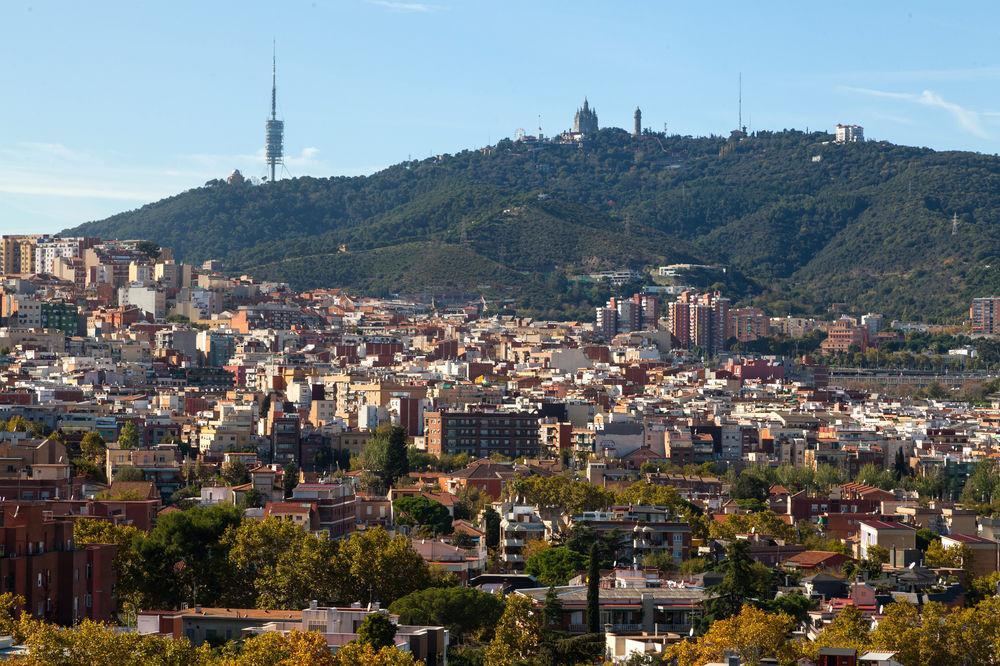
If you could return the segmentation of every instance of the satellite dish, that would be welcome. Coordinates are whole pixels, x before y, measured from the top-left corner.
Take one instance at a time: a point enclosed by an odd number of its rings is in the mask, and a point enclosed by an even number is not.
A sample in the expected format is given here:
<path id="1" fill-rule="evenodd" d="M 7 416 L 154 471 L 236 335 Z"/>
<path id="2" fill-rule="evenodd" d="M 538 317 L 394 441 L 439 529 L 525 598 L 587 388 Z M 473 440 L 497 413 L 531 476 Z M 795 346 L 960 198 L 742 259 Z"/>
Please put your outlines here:
<path id="1" fill-rule="evenodd" d="M 882 605 L 880 605 L 878 611 L 879 615 L 883 614 L 884 606 Z"/>
<path id="2" fill-rule="evenodd" d="M 692 627 L 689 631 L 689 637 L 693 637 L 694 635 L 694 628 Z"/>
<path id="3" fill-rule="evenodd" d="M 908 567 L 910 570 L 914 569 L 917 563 L 916 562 L 912 562 Z"/>

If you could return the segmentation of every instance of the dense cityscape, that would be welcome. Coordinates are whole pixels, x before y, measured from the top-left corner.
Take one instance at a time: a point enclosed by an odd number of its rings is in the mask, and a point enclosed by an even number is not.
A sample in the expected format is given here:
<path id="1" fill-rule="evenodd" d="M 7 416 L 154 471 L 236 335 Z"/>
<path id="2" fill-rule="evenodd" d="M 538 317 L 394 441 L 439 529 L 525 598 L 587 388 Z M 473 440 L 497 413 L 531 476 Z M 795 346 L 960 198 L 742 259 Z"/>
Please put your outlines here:
<path id="1" fill-rule="evenodd" d="M 876 3 L 722 10 L 707 3 L 468 3 L 380 0 L 295 3 L 11 3 L 5 4 L 0 149 L 0 664 L 41 666 L 1000 666 L 1000 116 L 991 6 Z"/>
<path id="2" fill-rule="evenodd" d="M 92 650 L 147 651 L 162 663 L 279 663 L 475 664 L 558 663 L 715 663 L 923 664 L 995 659 L 998 633 L 1000 384 L 981 361 L 998 353 L 992 338 L 997 299 L 976 299 L 966 326 L 936 327 L 842 311 L 825 319 L 777 316 L 683 284 L 651 284 L 597 307 L 593 321 L 549 322 L 504 313 L 484 298 L 446 302 L 370 297 L 329 288 L 295 293 L 288 285 L 226 275 L 213 262 L 186 265 L 153 242 L 10 234 L 0 239 L 3 296 L 0 500 L 3 529 L 0 612 L 5 654 L 32 659 L 61 649 L 82 664 Z M 629 289 L 641 277 L 620 271 L 594 277 Z M 680 278 L 706 268 L 673 264 L 650 272 Z"/>

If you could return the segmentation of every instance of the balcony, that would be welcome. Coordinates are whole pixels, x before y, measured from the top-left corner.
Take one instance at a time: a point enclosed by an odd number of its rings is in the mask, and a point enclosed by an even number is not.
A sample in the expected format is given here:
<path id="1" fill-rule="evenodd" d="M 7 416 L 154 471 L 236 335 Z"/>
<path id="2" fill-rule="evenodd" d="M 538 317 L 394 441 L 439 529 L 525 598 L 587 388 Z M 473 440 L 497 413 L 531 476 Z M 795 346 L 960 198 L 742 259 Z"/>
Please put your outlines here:
<path id="1" fill-rule="evenodd" d="M 621 623 L 611 625 L 613 633 L 641 633 L 643 629 L 642 624 Z M 589 633 L 589 627 L 585 624 L 568 624 L 567 631 L 571 633 Z M 605 626 L 601 625 L 601 631 L 605 631 Z"/>
<path id="2" fill-rule="evenodd" d="M 655 627 L 655 632 L 659 634 L 668 633 L 675 633 L 686 634 L 691 628 L 691 623 L 657 623 L 653 626 Z"/>
<path id="3" fill-rule="evenodd" d="M 503 540 L 503 545 L 506 547 L 524 547 L 524 540 L 522 539 L 509 538 Z"/>

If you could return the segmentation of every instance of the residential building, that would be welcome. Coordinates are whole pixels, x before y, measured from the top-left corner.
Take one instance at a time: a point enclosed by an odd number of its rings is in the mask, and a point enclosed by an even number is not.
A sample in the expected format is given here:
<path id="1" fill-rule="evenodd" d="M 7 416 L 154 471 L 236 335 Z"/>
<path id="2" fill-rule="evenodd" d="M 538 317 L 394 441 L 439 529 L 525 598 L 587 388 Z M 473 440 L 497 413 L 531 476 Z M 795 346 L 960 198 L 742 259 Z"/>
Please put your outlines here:
<path id="1" fill-rule="evenodd" d="M 841 124 L 837 123 L 835 130 L 835 142 L 840 144 L 858 142 L 864 142 L 864 131 L 862 126 L 853 124 Z"/>
<path id="2" fill-rule="evenodd" d="M 462 412 L 441 410 L 425 412 L 425 422 L 424 431 L 427 450 L 434 455 L 464 453 L 477 458 L 483 458 L 498 454 L 511 458 L 538 455 L 540 449 L 539 418 L 536 414 L 525 412 L 474 411 Z"/>
<path id="3" fill-rule="evenodd" d="M 975 335 L 994 335 L 1000 333 L 1000 297 L 981 297 L 973 299 L 970 308 L 971 332 Z"/>

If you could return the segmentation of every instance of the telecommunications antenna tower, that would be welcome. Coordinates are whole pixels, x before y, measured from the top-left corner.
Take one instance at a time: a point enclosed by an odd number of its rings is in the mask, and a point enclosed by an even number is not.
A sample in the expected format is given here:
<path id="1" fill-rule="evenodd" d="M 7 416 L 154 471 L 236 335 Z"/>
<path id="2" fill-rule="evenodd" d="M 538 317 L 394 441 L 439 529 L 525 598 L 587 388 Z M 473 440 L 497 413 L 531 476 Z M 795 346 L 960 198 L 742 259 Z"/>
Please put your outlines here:
<path id="1" fill-rule="evenodd" d="M 283 133 L 284 125 L 283 121 L 278 119 L 276 113 L 276 54 L 273 46 L 272 70 L 271 116 L 266 122 L 265 147 L 265 159 L 269 169 L 271 182 L 276 181 L 276 165 L 283 165 Z"/>

